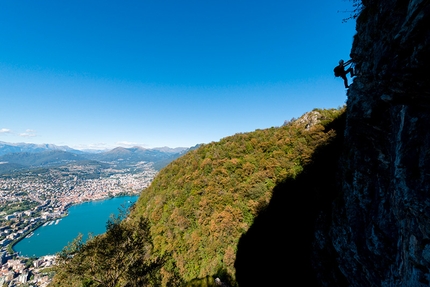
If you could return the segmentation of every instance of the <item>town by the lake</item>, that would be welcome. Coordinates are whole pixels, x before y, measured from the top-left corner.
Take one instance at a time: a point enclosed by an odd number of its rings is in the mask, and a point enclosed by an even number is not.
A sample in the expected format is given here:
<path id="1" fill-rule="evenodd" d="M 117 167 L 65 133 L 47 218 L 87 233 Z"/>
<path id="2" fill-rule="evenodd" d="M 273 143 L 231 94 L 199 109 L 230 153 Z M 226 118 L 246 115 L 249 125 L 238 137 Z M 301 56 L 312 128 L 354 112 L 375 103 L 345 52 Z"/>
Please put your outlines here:
<path id="1" fill-rule="evenodd" d="M 131 172 L 124 170 L 112 170 L 94 176 L 94 172 L 87 167 L 78 165 L 68 168 L 57 168 L 29 171 L 0 177 L 0 286 L 27 286 L 40 287 L 48 285 L 54 273 L 52 269 L 56 262 L 56 255 L 50 255 L 39 257 L 29 257 L 21 256 L 12 247 L 23 238 L 33 236 L 36 229 L 44 225 L 55 224 L 68 213 L 68 207 L 85 202 L 106 199 L 126 195 L 137 195 L 150 184 L 157 173 L 151 163 L 141 162 L 139 166 L 139 172 Z"/>

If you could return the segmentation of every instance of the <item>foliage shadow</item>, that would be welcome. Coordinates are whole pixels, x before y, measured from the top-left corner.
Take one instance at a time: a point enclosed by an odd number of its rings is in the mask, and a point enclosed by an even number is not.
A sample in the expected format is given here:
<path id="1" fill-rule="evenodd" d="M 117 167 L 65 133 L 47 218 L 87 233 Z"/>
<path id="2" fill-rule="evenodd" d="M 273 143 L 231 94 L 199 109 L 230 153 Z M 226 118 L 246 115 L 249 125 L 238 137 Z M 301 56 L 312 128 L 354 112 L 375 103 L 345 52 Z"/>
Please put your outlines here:
<path id="1" fill-rule="evenodd" d="M 331 142 L 315 150 L 312 159 L 302 172 L 293 179 L 286 179 L 275 186 L 271 200 L 268 206 L 260 212 L 247 232 L 239 240 L 235 263 L 236 273 L 236 280 L 240 287 L 255 286 L 296 286 L 299 281 L 301 286 L 320 286 L 318 281 L 322 276 L 315 271 L 313 261 L 317 260 L 313 247 L 318 216 L 323 213 L 330 217 L 332 203 L 339 194 L 337 184 L 337 173 L 342 146 L 345 123 L 345 114 L 331 122 L 326 128 L 335 130 L 337 135 Z M 334 273 L 339 274 L 335 259 L 330 255 L 335 253 L 329 250 L 323 263 L 317 265 L 324 265 L 325 270 Z"/>

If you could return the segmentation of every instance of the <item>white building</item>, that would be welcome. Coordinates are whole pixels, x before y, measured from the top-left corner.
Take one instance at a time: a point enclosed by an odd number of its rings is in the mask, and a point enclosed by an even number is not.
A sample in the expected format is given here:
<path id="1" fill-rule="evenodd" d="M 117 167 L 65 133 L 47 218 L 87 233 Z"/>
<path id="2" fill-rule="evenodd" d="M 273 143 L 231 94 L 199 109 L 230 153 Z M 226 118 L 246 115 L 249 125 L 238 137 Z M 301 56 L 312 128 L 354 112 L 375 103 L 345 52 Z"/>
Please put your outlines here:
<path id="1" fill-rule="evenodd" d="M 27 273 L 23 273 L 19 275 L 18 278 L 18 282 L 23 283 L 27 283 L 29 276 L 29 274 Z"/>

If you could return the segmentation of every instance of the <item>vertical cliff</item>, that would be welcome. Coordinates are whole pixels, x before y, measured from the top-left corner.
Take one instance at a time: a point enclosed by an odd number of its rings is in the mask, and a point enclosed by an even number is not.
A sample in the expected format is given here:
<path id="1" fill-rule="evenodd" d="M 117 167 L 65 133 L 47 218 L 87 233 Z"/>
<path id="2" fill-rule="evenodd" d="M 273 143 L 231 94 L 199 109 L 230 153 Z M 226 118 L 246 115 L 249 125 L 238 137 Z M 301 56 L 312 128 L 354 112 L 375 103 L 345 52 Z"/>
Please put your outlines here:
<path id="1" fill-rule="evenodd" d="M 316 263 L 322 285 L 335 286 L 346 278 L 348 286 L 430 286 L 430 280 L 430 0 L 363 0 L 363 10 L 358 18 L 351 56 L 356 64 L 357 74 L 348 92 L 346 125 L 344 137 L 344 148 L 340 163 L 339 197 L 335 202 L 330 219 L 324 219 L 330 222 L 329 233 L 317 232 L 316 246 L 319 253 L 325 243 L 329 253 L 336 258 L 340 270 L 344 277 L 321 270 L 323 264 Z"/>

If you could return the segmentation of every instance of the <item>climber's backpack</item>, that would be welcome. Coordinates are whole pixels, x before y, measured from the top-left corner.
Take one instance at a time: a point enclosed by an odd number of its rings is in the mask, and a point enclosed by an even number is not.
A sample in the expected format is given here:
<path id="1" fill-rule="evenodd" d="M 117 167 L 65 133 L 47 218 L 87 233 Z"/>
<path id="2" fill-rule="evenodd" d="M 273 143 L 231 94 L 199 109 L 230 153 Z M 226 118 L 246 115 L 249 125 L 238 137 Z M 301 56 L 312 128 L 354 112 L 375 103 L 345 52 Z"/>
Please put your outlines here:
<path id="1" fill-rule="evenodd" d="M 334 69 L 334 73 L 335 77 L 337 77 L 341 76 L 341 75 L 343 71 L 342 72 L 342 67 L 340 66 L 336 66 Z"/>

